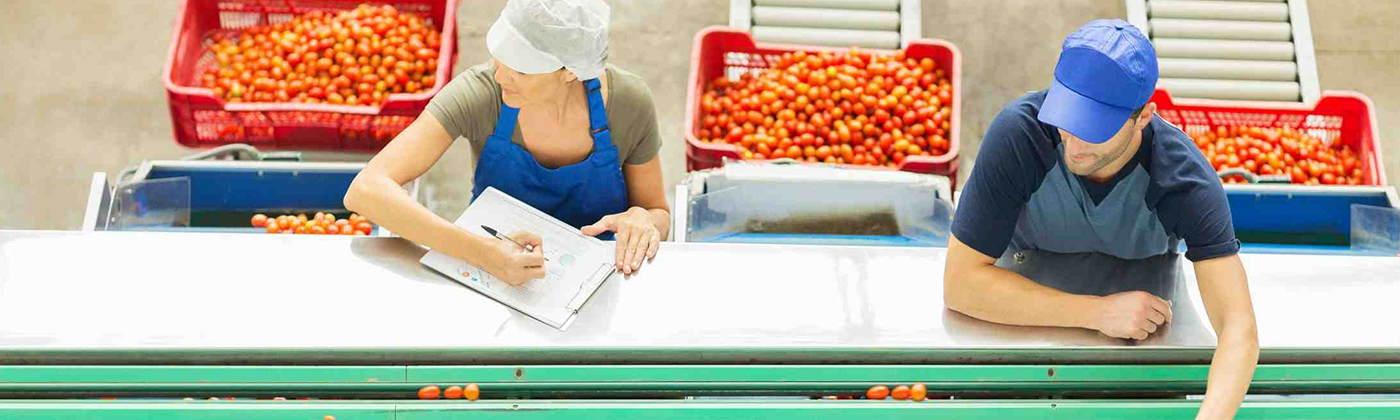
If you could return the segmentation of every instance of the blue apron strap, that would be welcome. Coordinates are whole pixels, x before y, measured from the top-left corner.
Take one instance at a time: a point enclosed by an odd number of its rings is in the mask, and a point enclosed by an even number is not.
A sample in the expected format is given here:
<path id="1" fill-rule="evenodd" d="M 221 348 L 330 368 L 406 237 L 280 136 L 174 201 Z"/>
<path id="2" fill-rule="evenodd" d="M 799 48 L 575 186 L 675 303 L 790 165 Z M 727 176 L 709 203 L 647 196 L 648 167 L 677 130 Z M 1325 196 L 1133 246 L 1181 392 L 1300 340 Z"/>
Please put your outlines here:
<path id="1" fill-rule="evenodd" d="M 594 141 L 596 150 L 614 146 L 611 138 L 606 109 L 601 93 L 601 84 L 598 78 L 585 80 L 583 83 L 586 89 L 586 94 L 589 107 L 590 125 L 590 133 Z"/>
<path id="2" fill-rule="evenodd" d="M 500 111 L 491 137 L 498 137 L 502 140 L 508 143 L 512 141 L 513 134 L 516 126 L 519 109 L 508 106 L 502 102 Z"/>

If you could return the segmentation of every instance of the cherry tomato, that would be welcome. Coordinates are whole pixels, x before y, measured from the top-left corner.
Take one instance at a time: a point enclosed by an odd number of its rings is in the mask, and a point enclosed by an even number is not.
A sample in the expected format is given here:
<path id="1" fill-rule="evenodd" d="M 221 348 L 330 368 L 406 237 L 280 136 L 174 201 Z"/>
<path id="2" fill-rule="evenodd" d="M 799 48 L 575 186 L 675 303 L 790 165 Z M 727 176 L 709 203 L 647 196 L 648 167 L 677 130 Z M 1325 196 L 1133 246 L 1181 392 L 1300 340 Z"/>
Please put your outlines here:
<path id="1" fill-rule="evenodd" d="M 278 223 L 266 223 L 265 228 L 267 233 L 280 233 L 281 229 Z"/>
<path id="2" fill-rule="evenodd" d="M 461 399 L 463 395 L 463 391 L 462 387 L 453 385 L 455 386 L 450 386 L 443 391 L 443 397 L 446 399 Z"/>
<path id="3" fill-rule="evenodd" d="M 292 17 L 289 22 L 248 27 L 229 37 L 219 34 L 210 37 L 216 68 L 205 73 L 228 81 L 201 79 L 206 88 L 213 83 L 221 89 L 210 89 L 227 102 L 285 101 L 342 103 L 366 105 L 381 101 L 388 95 L 361 94 L 349 101 L 344 88 L 358 87 L 360 77 L 370 73 L 381 77 L 394 73 L 406 81 L 409 70 L 418 75 L 429 69 L 436 69 L 440 41 L 437 31 L 420 16 L 400 12 L 387 5 L 382 11 L 348 10 L 331 14 L 313 11 Z M 356 80 L 337 81 L 331 92 L 325 91 L 329 79 L 348 75 Z M 406 87 L 410 93 L 433 85 L 423 86 L 416 84 Z M 405 87 L 385 87 L 384 92 L 402 92 Z M 320 78 L 322 83 L 312 83 L 310 78 Z M 327 97 L 336 92 L 338 97 Z"/>
<path id="4" fill-rule="evenodd" d="M 931 135 L 947 134 L 951 103 L 937 99 L 938 92 L 952 92 L 948 81 L 932 60 L 906 58 L 891 60 L 892 56 L 853 50 L 840 53 L 786 54 L 773 62 L 772 67 L 756 74 L 744 74 L 736 79 L 718 78 L 710 82 L 700 102 L 702 128 L 697 135 L 701 140 L 736 144 L 744 157 L 786 157 L 810 161 L 873 165 L 885 165 L 892 141 L 904 139 L 919 155 L 933 151 L 938 143 Z M 907 134 L 886 140 L 896 130 L 907 130 Z M 857 151 L 849 146 L 863 146 L 864 151 Z M 740 135 L 736 127 L 745 128 Z M 751 126 L 761 129 L 757 134 Z"/>
<path id="5" fill-rule="evenodd" d="M 312 234 L 323 235 L 328 233 L 327 228 L 319 224 L 317 224 L 310 228 L 310 233 Z"/>
<path id="6" fill-rule="evenodd" d="M 337 235 L 341 234 L 341 226 L 332 224 L 324 227 L 325 233 L 331 235 Z"/>
<path id="7" fill-rule="evenodd" d="M 438 399 L 441 395 L 441 391 L 439 387 L 435 385 L 430 385 L 422 388 L 418 390 L 417 395 L 419 399 L 430 400 Z"/>
<path id="8" fill-rule="evenodd" d="M 464 388 L 463 395 L 466 399 L 472 401 L 476 401 L 480 396 L 480 389 L 477 384 L 471 383 Z"/>
<path id="9" fill-rule="evenodd" d="M 256 214 L 251 218 L 251 223 L 253 227 L 265 227 L 268 220 L 268 216 L 261 214 Z"/>
<path id="10" fill-rule="evenodd" d="M 866 398 L 872 400 L 883 400 L 889 397 L 890 391 L 888 387 L 883 385 L 878 385 L 868 389 L 866 393 Z"/>
<path id="11" fill-rule="evenodd" d="M 904 139 L 900 139 L 893 142 L 892 147 L 893 151 L 898 152 L 903 152 L 907 151 L 910 146 L 909 142 Z"/>
<path id="12" fill-rule="evenodd" d="M 911 390 L 908 386 L 904 385 L 899 385 L 891 391 L 891 396 L 896 400 L 907 400 L 910 396 Z"/>
<path id="13" fill-rule="evenodd" d="M 909 130 L 909 134 L 916 136 L 923 136 L 926 132 L 926 127 L 922 124 L 917 123 L 912 125 Z"/>
<path id="14" fill-rule="evenodd" d="M 910 389 L 910 399 L 917 402 L 925 400 L 927 395 L 927 391 L 926 386 L 922 383 L 915 383 Z"/>

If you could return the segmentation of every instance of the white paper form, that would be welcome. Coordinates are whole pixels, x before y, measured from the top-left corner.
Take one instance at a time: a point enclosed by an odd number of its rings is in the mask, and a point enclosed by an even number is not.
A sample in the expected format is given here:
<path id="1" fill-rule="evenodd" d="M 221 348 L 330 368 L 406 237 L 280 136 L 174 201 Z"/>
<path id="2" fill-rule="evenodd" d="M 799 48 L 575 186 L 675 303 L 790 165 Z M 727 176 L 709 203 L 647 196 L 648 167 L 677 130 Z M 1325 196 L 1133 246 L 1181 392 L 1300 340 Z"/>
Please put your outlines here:
<path id="1" fill-rule="evenodd" d="M 551 217 L 493 188 L 487 188 L 454 223 L 474 234 L 491 237 L 481 226 L 491 227 L 505 237 L 517 231 L 528 231 L 540 236 L 543 241 L 543 252 L 546 258 L 544 278 L 533 280 L 519 286 L 513 286 L 466 262 L 432 250 L 420 262 L 461 283 L 558 329 L 566 329 L 578 309 L 614 270 L 613 259 L 614 248 L 595 238 L 582 235 L 578 230 Z"/>

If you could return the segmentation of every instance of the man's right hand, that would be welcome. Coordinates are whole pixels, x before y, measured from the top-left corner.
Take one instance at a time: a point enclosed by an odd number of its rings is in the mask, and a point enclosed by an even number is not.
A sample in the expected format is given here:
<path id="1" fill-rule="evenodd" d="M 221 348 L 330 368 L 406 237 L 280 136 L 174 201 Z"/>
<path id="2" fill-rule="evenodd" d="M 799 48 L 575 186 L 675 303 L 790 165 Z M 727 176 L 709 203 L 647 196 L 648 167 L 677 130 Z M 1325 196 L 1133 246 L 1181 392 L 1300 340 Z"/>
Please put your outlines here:
<path id="1" fill-rule="evenodd" d="M 1156 331 L 1162 325 L 1172 321 L 1171 303 L 1144 291 L 1128 291 L 1102 297 L 1095 317 L 1096 321 L 1094 328 L 1106 335 L 1116 338 L 1143 340 Z"/>
<path id="2" fill-rule="evenodd" d="M 543 242 L 539 236 L 529 232 L 517 231 L 507 236 L 530 249 L 523 249 L 510 241 L 496 240 L 492 248 L 495 254 L 493 265 L 486 270 L 498 279 L 516 287 L 534 279 L 539 279 L 545 276 L 543 249 Z"/>

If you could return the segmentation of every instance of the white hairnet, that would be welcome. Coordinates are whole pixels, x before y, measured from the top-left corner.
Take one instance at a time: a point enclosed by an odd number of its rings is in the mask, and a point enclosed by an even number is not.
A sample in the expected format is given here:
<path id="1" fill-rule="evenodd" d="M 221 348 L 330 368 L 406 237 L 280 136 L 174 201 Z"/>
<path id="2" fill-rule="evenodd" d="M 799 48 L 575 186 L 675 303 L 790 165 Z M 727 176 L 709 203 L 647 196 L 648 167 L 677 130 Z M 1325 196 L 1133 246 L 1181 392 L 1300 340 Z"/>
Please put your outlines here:
<path id="1" fill-rule="evenodd" d="M 491 55 L 503 64 L 522 73 L 535 74 L 551 72 L 563 67 L 574 73 L 581 80 L 597 78 L 602 74 L 608 46 L 608 27 L 610 20 L 610 7 L 600 0 L 510 0 L 488 33 L 487 42 Z"/>

